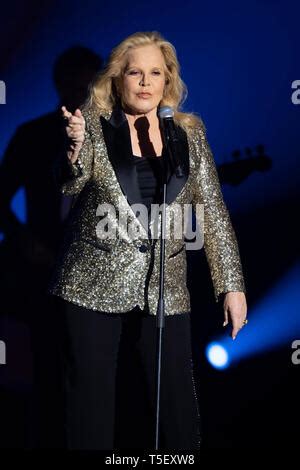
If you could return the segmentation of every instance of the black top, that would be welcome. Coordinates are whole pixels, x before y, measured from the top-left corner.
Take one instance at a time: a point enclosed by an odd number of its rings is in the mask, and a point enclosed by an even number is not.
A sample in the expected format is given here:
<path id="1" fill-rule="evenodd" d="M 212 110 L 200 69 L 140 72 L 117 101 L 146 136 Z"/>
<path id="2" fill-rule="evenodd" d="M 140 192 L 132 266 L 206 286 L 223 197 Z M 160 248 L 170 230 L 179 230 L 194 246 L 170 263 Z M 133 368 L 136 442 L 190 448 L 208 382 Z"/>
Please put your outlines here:
<path id="1" fill-rule="evenodd" d="M 138 181 L 141 193 L 142 199 L 142 203 L 147 206 L 149 211 L 151 203 L 159 203 L 159 190 L 161 185 L 162 187 L 163 164 L 164 148 L 161 156 L 138 156 L 132 155 L 136 168 L 138 177 Z"/>

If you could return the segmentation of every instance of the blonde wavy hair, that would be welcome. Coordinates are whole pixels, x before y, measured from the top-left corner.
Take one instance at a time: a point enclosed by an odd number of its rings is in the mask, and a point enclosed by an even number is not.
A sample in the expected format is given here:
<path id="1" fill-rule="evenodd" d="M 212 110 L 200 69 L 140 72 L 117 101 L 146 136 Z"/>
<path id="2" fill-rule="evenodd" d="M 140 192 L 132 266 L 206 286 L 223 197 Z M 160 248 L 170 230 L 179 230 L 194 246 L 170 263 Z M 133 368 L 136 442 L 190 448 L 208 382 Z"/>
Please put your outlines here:
<path id="1" fill-rule="evenodd" d="M 127 62 L 127 52 L 133 48 L 149 45 L 155 45 L 159 47 L 164 57 L 166 67 L 165 71 L 166 77 L 166 82 L 163 97 L 159 106 L 171 106 L 174 110 L 174 122 L 187 131 L 202 123 L 202 119 L 193 113 L 180 112 L 180 108 L 186 99 L 188 93 L 187 88 L 180 76 L 180 67 L 174 46 L 169 42 L 157 31 L 149 32 L 137 32 L 125 38 L 122 42 L 112 49 L 107 63 L 103 70 L 98 74 L 90 85 L 88 97 L 83 107 L 96 109 L 101 112 L 110 112 L 115 104 L 120 100 L 117 90 L 122 78 Z"/>

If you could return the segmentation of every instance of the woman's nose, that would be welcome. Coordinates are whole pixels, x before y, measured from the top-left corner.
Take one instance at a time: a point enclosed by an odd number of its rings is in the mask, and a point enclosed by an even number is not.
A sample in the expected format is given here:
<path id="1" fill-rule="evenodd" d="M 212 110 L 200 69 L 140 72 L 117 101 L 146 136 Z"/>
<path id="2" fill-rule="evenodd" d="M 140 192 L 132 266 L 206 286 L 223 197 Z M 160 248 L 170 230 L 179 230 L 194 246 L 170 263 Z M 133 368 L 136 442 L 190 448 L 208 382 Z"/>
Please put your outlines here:
<path id="1" fill-rule="evenodd" d="M 150 84 L 149 81 L 148 77 L 144 76 L 141 78 L 140 85 L 145 86 Z"/>

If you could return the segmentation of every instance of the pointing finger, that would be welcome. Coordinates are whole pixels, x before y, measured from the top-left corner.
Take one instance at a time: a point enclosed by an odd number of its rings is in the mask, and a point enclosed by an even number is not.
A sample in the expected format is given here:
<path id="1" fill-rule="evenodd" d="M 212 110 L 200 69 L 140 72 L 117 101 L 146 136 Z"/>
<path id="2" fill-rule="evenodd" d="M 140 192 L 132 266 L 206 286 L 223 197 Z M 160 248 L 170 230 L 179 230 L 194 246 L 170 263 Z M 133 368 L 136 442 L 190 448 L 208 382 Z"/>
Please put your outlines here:
<path id="1" fill-rule="evenodd" d="M 240 329 L 239 327 L 235 326 L 234 326 L 232 330 L 232 338 L 234 341 Z"/>
<path id="2" fill-rule="evenodd" d="M 63 117 L 66 119 L 68 119 L 72 117 L 72 113 L 67 111 L 66 107 L 64 106 L 61 108 L 63 113 Z"/>

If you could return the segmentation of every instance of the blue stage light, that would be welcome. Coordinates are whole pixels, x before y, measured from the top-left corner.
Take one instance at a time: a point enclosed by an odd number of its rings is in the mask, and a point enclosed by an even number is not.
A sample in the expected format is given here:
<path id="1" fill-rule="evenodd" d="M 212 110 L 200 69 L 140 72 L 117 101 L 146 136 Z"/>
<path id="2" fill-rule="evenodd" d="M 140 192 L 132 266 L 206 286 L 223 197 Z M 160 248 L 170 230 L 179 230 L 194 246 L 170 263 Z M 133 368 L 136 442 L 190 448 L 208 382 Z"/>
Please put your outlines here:
<path id="1" fill-rule="evenodd" d="M 206 355 L 208 360 L 215 368 L 219 369 L 223 369 L 227 367 L 229 363 L 228 354 L 226 350 L 221 344 L 215 342 L 209 344 L 206 351 Z"/>
<path id="2" fill-rule="evenodd" d="M 237 338 L 233 341 L 231 335 L 232 325 L 226 326 L 226 333 L 207 346 L 207 359 L 215 368 L 222 368 L 226 367 L 230 364 L 235 364 L 254 355 L 263 354 L 271 350 L 284 346 L 291 349 L 292 355 L 292 345 L 293 341 L 300 338 L 300 291 L 299 287 L 300 271 L 300 265 L 296 264 L 284 278 L 277 283 L 257 305 L 248 312 L 249 323 L 238 333 Z"/>

